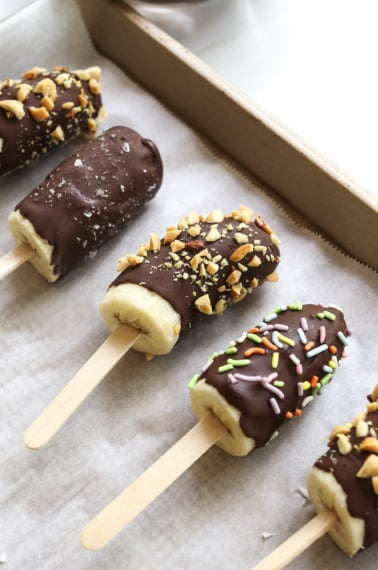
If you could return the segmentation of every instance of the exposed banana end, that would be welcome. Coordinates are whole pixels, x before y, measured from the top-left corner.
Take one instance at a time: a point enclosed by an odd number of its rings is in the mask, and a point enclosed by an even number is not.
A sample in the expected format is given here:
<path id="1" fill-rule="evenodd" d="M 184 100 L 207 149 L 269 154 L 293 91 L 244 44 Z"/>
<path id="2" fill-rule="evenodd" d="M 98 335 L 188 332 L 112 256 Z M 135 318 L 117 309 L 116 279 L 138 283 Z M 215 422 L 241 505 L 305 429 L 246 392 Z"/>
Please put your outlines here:
<path id="1" fill-rule="evenodd" d="M 140 285 L 128 283 L 110 287 L 100 305 L 100 312 L 106 324 L 111 331 L 118 327 L 120 323 L 126 323 L 140 330 L 142 334 L 132 347 L 136 350 L 152 355 L 169 354 L 179 339 L 181 328 L 181 320 L 180 316 L 167 301 L 152 291 Z"/>
<path id="2" fill-rule="evenodd" d="M 54 273 L 54 267 L 51 262 L 53 251 L 53 246 L 37 234 L 31 222 L 21 214 L 19 210 L 16 210 L 9 215 L 8 220 L 9 228 L 17 244 L 26 243 L 32 248 L 35 254 L 29 261 L 42 276 L 49 282 L 54 282 L 59 278 L 59 274 Z"/>
<path id="3" fill-rule="evenodd" d="M 332 473 L 324 471 L 314 466 L 310 471 L 307 478 L 307 486 L 310 498 L 317 513 L 327 509 L 334 511 L 338 518 L 338 521 L 329 533 L 339 548 L 350 556 L 354 556 L 363 546 L 364 542 L 365 524 L 365 520 L 354 517 L 349 514 L 347 503 L 347 497 L 342 487 L 337 481 Z"/>
<path id="4" fill-rule="evenodd" d="M 255 446 L 255 441 L 251 438 L 246 436 L 240 426 L 240 411 L 228 403 L 222 395 L 212 386 L 207 384 L 203 378 L 195 384 L 190 390 L 190 395 L 193 411 L 198 420 L 205 416 L 211 412 L 221 421 L 228 431 L 217 441 L 217 445 L 230 454 L 234 456 L 246 456 Z"/>

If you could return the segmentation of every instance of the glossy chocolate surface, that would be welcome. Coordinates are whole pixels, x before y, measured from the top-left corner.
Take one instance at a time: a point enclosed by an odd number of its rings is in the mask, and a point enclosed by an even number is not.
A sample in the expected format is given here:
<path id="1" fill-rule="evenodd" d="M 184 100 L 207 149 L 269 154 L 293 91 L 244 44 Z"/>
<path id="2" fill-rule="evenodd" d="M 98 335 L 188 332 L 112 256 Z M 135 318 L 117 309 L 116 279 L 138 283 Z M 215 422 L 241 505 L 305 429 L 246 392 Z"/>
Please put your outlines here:
<path id="1" fill-rule="evenodd" d="M 143 138 L 134 130 L 121 126 L 115 126 L 96 139 L 91 140 L 76 153 L 64 161 L 48 175 L 46 179 L 15 207 L 31 222 L 36 232 L 53 246 L 52 262 L 56 274 L 63 276 L 79 261 L 87 256 L 93 257 L 99 248 L 139 211 L 144 204 L 153 198 L 161 185 L 163 172 L 162 161 L 158 150 L 152 141 Z"/>

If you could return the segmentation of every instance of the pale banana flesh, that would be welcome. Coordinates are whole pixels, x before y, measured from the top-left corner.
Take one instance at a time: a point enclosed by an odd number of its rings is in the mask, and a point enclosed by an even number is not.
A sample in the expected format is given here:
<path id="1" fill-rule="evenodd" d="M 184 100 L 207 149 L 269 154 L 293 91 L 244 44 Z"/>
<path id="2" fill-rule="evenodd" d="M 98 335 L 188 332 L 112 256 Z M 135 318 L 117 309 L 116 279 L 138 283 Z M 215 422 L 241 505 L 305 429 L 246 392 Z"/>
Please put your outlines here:
<path id="1" fill-rule="evenodd" d="M 17 244 L 21 244 L 25 243 L 29 245 L 34 252 L 34 254 L 29 261 L 40 274 L 49 282 L 54 282 L 59 278 L 59 274 L 54 273 L 54 267 L 52 263 L 53 246 L 40 236 L 35 230 L 31 222 L 21 214 L 19 210 L 16 210 L 9 215 L 8 220 L 9 228 Z"/>
<path id="2" fill-rule="evenodd" d="M 349 514 L 347 503 L 347 496 L 341 485 L 337 481 L 332 473 L 324 471 L 314 466 L 309 473 L 307 479 L 307 486 L 310 498 L 317 513 L 327 509 L 333 511 L 337 516 L 338 520 L 334 527 L 328 532 L 338 546 L 342 550 L 350 556 L 354 556 L 363 546 L 365 529 L 365 520 L 354 517 Z"/>
<path id="3" fill-rule="evenodd" d="M 241 412 L 236 408 L 228 403 L 224 397 L 212 386 L 206 383 L 204 378 L 195 384 L 190 390 L 190 395 L 193 411 L 198 420 L 209 414 L 210 411 L 226 426 L 227 432 L 217 441 L 217 445 L 230 454 L 236 456 L 244 456 L 251 452 L 255 446 L 255 442 L 253 438 L 246 436 L 240 426 L 240 418 Z"/>
<path id="4" fill-rule="evenodd" d="M 179 339 L 181 328 L 181 317 L 166 300 L 159 295 L 143 286 L 131 283 L 125 283 L 110 287 L 100 305 L 100 312 L 106 324 L 111 331 L 115 330 L 122 322 L 128 324 L 139 330 L 141 334 L 133 345 L 134 350 L 153 355 L 159 355 L 168 354 L 173 348 Z"/>

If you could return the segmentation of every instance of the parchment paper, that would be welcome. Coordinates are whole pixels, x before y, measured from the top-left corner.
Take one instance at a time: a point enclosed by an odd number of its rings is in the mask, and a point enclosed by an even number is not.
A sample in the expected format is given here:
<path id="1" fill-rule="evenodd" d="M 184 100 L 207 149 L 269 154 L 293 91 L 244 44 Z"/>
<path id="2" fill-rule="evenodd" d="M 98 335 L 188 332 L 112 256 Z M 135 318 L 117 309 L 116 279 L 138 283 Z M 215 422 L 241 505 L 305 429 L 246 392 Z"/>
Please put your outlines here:
<path id="1" fill-rule="evenodd" d="M 48 285 L 28 263 L 0 283 L 0 560 L 7 570 L 106 569 L 171 570 L 199 568 L 245 570 L 257 562 L 313 516 L 313 508 L 300 493 L 310 466 L 325 449 L 329 433 L 336 423 L 350 421 L 358 410 L 365 408 L 366 396 L 378 380 L 376 369 L 376 308 L 378 300 L 377 275 L 291 219 L 290 212 L 272 199 L 262 185 L 247 178 L 201 142 L 198 136 L 93 49 L 76 8 L 72 1 L 41 0 L 0 25 L 1 77 L 16 77 L 32 66 L 66 65 L 75 68 L 101 64 L 103 97 L 109 114 L 101 129 L 122 123 L 153 139 L 160 148 L 165 168 L 164 184 L 154 201 L 92 260 L 87 261 L 56 285 Z M 142 354 L 131 351 L 113 370 L 46 448 L 34 453 L 23 446 L 23 432 L 109 334 L 98 313 L 98 304 L 116 273 L 116 260 L 125 253 L 135 253 L 140 243 L 147 241 L 151 230 L 163 235 L 165 228 L 193 209 L 204 214 L 219 206 L 227 213 L 243 202 L 263 216 L 281 238 L 280 282 L 265 284 L 249 298 L 226 312 L 222 318 L 213 318 L 182 339 L 170 355 L 146 362 Z M 278 305 L 296 301 L 340 304 L 352 331 L 347 358 L 331 383 L 301 417 L 284 426 L 275 442 L 245 458 L 232 458 L 215 446 L 101 552 L 87 552 L 79 544 L 80 529 L 136 477 L 195 424 L 187 391 L 187 382 L 215 349 L 220 349 Z M 7 228 L 7 216 L 19 200 L 45 177 L 51 169 L 78 146 L 79 142 L 69 145 L 0 181 L 0 252 L 5 253 L 14 246 Z M 378 545 L 350 561 L 326 536 L 293 563 L 290 568 L 368 569 L 376 566 Z"/>

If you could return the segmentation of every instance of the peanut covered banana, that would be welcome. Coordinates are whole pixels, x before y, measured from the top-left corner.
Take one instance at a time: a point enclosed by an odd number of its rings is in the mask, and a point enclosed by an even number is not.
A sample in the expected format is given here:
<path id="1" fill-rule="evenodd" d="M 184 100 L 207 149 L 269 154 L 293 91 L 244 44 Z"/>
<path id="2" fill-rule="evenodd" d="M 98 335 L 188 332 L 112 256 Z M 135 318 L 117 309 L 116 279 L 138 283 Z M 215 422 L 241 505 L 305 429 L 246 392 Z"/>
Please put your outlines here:
<path id="1" fill-rule="evenodd" d="M 8 79 L 0 83 L 0 176 L 27 164 L 35 158 L 71 139 L 81 133 L 86 133 L 93 137 L 96 133 L 97 124 L 104 118 L 105 112 L 102 105 L 100 81 L 101 68 L 95 67 L 73 71 L 63 67 L 58 67 L 51 71 L 38 67 L 34 67 L 23 74 L 21 79 Z"/>
<path id="2" fill-rule="evenodd" d="M 378 541 L 378 384 L 372 394 L 368 397 L 369 401 L 366 410 L 358 413 L 351 422 L 336 427 L 331 434 L 329 444 L 329 450 L 319 458 L 309 473 L 307 479 L 307 484 L 309 495 L 317 512 L 329 509 L 335 512 L 338 519 L 334 527 L 328 532 L 339 547 L 351 557 Z"/>
<path id="3" fill-rule="evenodd" d="M 15 210 L 9 217 L 9 227 L 17 242 L 29 244 L 35 253 L 30 260 L 33 265 L 49 282 L 53 282 L 64 275 L 84 257 L 93 257 L 101 246 L 116 233 L 140 210 L 143 205 L 154 197 L 162 182 L 163 168 L 159 152 L 153 142 L 143 138 L 133 130 L 120 125 L 109 129 L 97 139 L 90 140 L 76 153 L 64 161 L 48 175 L 46 179 L 16 206 Z"/>
<path id="4" fill-rule="evenodd" d="M 283 423 L 301 416 L 303 410 L 332 379 L 344 354 L 348 333 L 342 310 L 333 305 L 297 304 L 281 306 L 269 314 L 259 323 L 246 332 L 222 351 L 214 354 L 199 373 L 195 375 L 189 384 L 191 401 L 194 413 L 199 420 L 211 411 L 226 426 L 227 432 L 216 444 L 232 455 L 241 456 L 247 455 L 255 448 L 265 445 L 278 434 L 278 429 Z"/>
<path id="5" fill-rule="evenodd" d="M 170 226 L 162 240 L 155 234 L 151 234 L 149 244 L 142 246 L 136 255 L 127 255 L 120 260 L 119 267 L 121 273 L 111 284 L 100 306 L 101 313 L 110 330 L 117 328 L 120 322 L 129 324 L 139 329 L 142 333 L 133 347 L 137 350 L 154 355 L 169 353 L 183 333 L 192 327 L 198 318 L 210 315 L 221 315 L 229 305 L 239 302 L 265 281 L 278 279 L 275 271 L 279 261 L 278 239 L 271 229 L 260 216 L 253 219 L 253 211 L 246 207 L 242 206 L 230 215 L 225 215 L 218 209 L 204 217 L 192 212 L 175 226 Z"/>

